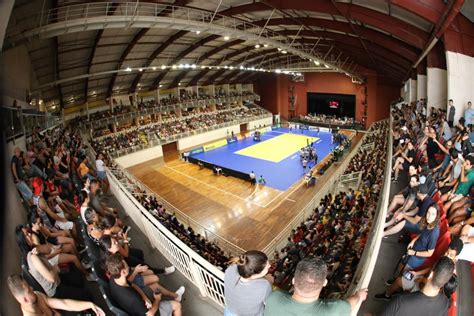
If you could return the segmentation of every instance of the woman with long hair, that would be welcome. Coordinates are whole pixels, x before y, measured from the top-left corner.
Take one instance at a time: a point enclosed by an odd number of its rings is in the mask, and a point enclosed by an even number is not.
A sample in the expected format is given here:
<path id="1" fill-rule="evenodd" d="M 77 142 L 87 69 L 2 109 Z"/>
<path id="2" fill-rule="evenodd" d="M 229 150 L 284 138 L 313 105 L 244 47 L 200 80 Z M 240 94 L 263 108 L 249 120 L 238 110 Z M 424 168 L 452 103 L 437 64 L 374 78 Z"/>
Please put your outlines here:
<path id="1" fill-rule="evenodd" d="M 440 215 L 439 205 L 433 204 L 428 209 L 425 215 L 420 222 L 420 227 L 421 233 L 414 239 L 410 243 L 407 248 L 407 258 L 405 270 L 410 269 L 407 271 L 413 270 L 421 266 L 427 258 L 431 257 L 435 249 L 439 237 L 440 231 L 439 227 Z"/>
<path id="2" fill-rule="evenodd" d="M 251 315 L 263 315 L 265 302 L 268 297 L 271 293 L 272 289 L 273 277 L 267 274 L 270 267 L 269 260 L 265 253 L 257 250 L 251 250 L 246 252 L 239 257 L 232 260 L 232 263 L 225 272 L 224 284 L 225 298 L 225 307 L 224 316 Z"/>

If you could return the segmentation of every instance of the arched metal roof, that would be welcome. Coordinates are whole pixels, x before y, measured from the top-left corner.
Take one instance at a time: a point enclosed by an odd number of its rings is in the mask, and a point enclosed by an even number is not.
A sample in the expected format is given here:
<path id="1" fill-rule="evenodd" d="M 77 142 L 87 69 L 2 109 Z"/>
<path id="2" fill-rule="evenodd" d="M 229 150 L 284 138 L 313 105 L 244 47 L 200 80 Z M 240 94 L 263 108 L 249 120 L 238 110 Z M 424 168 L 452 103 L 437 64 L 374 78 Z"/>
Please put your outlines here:
<path id="1" fill-rule="evenodd" d="M 434 36 L 439 34 L 444 23 L 463 6 L 464 0 L 425 0 L 421 1 L 403 0 L 274 0 L 252 1 L 222 0 L 192 0 L 123 2 L 125 1 L 97 2 L 58 0 L 46 1 L 17 0 L 10 20 L 4 47 L 27 44 L 36 77 L 35 89 L 46 102 L 54 100 L 66 107 L 88 101 L 104 99 L 112 95 L 182 85 L 231 82 L 238 80 L 256 80 L 259 73 L 243 75 L 240 66 L 269 69 L 309 68 L 315 71 L 340 71 L 361 78 L 367 68 L 395 83 L 401 83 L 426 50 Z M 287 47 L 288 54 L 282 54 L 279 47 Z M 310 58 L 321 62 L 318 66 L 310 62 Z M 178 68 L 178 64 L 194 66 Z M 123 71 L 129 67 L 133 71 Z"/>

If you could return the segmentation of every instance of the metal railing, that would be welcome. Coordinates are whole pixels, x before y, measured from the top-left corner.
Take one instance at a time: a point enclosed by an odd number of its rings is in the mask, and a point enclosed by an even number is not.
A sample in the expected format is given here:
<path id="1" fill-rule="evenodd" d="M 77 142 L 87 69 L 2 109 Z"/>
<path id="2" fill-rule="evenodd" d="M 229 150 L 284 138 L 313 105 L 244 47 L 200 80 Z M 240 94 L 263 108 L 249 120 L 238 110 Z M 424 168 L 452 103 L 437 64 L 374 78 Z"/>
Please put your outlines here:
<path id="1" fill-rule="evenodd" d="M 49 114 L 38 113 L 34 113 L 31 111 L 26 111 L 20 108 L 8 107 L 1 107 L 1 122 L 2 130 L 5 134 L 5 139 L 8 141 L 24 136 L 29 136 L 31 133 L 34 127 L 38 127 L 43 130 L 59 125 L 62 122 L 61 117 Z"/>
<path id="2" fill-rule="evenodd" d="M 53 8 L 48 10 L 43 10 L 36 15 L 36 27 L 32 29 L 30 25 L 21 26 L 28 31 L 20 32 L 17 27 L 7 35 L 11 46 L 19 41 L 32 36 L 40 36 L 46 38 L 63 34 L 93 29 L 135 27 L 145 27 L 150 28 L 159 26 L 192 31 L 205 31 L 212 34 L 217 34 L 230 36 L 244 40 L 279 48 L 289 53 L 303 58 L 322 62 L 321 69 L 326 69 L 325 64 L 330 68 L 339 69 L 361 80 L 361 76 L 348 69 L 343 69 L 343 63 L 334 57 L 329 55 L 330 60 L 323 58 L 316 54 L 313 46 L 298 42 L 291 38 L 270 29 L 238 18 L 196 8 L 176 6 L 168 4 L 143 2 L 89 2 Z"/>
<path id="3" fill-rule="evenodd" d="M 291 230 L 296 228 L 310 216 L 314 214 L 314 211 L 319 205 L 320 200 L 329 192 L 333 190 L 333 185 L 327 185 L 320 189 L 315 195 L 303 208 L 285 227 L 262 251 L 266 253 L 269 256 L 273 256 L 273 251 L 282 249 L 286 245 L 288 236 L 290 236 Z M 347 155 L 338 168 L 326 181 L 326 183 L 335 183 L 338 178 L 342 175 L 352 158 L 358 151 L 363 142 L 363 141 L 367 134 L 365 134 L 363 138 L 357 144 L 351 152 Z"/>
<path id="4" fill-rule="evenodd" d="M 151 214 L 147 211 L 123 185 L 115 176 L 114 173 L 107 169 L 108 178 L 109 178 L 111 191 L 136 225 L 142 229 L 142 231 L 147 237 L 151 245 L 159 251 L 194 285 L 199 289 L 201 296 L 208 297 L 222 308 L 224 305 L 224 273 L 199 255 L 166 228 Z"/>
<path id="5" fill-rule="evenodd" d="M 129 112 L 121 114 L 114 114 L 109 117 L 90 120 L 85 121 L 85 126 L 88 128 L 95 128 L 110 124 L 126 120 L 131 120 L 142 116 L 174 111 L 181 109 L 194 108 L 207 106 L 216 104 L 216 101 L 224 103 L 242 101 L 250 101 L 259 100 L 259 96 L 254 94 L 252 95 L 246 95 L 235 97 L 224 97 L 223 101 L 219 98 L 214 98 L 201 100 L 179 101 L 178 103 L 165 105 L 160 105 L 140 110 L 133 110 Z"/>
<path id="6" fill-rule="evenodd" d="M 383 233 L 385 220 L 389 202 L 390 186 L 390 178 L 392 166 L 392 161 L 393 141 L 391 132 L 392 122 L 392 117 L 389 118 L 389 126 L 387 134 L 387 146 L 386 161 L 384 173 L 383 184 L 379 197 L 378 203 L 370 234 L 361 257 L 350 287 L 348 291 L 349 296 L 359 290 L 364 288 L 368 288 L 379 252 Z"/>
<path id="7" fill-rule="evenodd" d="M 151 196 L 154 196 L 164 207 L 169 214 L 173 214 L 182 223 L 192 228 L 195 232 L 205 236 L 208 241 L 213 242 L 226 252 L 234 256 L 238 256 L 244 252 L 245 250 L 206 228 L 166 200 L 166 199 L 156 193 L 146 185 L 125 169 L 117 168 L 109 170 L 121 179 L 125 179 L 137 186 Z"/>

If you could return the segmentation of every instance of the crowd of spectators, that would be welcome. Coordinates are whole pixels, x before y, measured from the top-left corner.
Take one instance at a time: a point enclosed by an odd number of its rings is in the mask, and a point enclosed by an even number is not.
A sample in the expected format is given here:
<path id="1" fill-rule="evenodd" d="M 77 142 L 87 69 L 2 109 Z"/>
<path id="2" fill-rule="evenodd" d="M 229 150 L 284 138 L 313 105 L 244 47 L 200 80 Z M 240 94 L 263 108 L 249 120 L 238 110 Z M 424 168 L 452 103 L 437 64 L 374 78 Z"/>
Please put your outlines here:
<path id="1" fill-rule="evenodd" d="M 350 189 L 344 192 L 340 192 L 334 195 L 328 194 L 321 200 L 319 206 L 310 217 L 291 233 L 286 246 L 274 254 L 271 270 L 277 285 L 287 290 L 292 288 L 291 281 L 298 262 L 305 257 L 310 256 L 322 257 L 328 266 L 327 276 L 329 281 L 327 286 L 322 290 L 321 297 L 339 298 L 345 294 L 351 282 L 368 237 L 374 216 L 381 187 L 376 185 L 381 183 L 385 162 L 386 152 L 383 147 L 386 143 L 388 128 L 388 123 L 384 122 L 376 125 L 369 136 L 380 145 L 355 156 L 349 165 L 357 164 L 358 170 L 366 174 L 373 173 L 373 178 L 365 180 L 357 190 Z M 374 164 L 367 163 L 373 159 Z M 374 156 L 381 159 L 374 160 Z"/>
<path id="2" fill-rule="evenodd" d="M 265 109 L 255 106 L 248 105 L 246 106 L 232 107 L 212 112 L 197 113 L 193 115 L 188 115 L 184 117 L 178 118 L 171 112 L 164 120 L 163 115 L 161 121 L 138 127 L 122 131 L 116 134 L 106 136 L 92 141 L 93 146 L 99 151 L 109 153 L 139 145 L 145 145 L 154 139 L 163 140 L 184 133 L 193 131 L 197 131 L 204 128 L 234 121 L 241 121 L 250 119 L 268 113 Z"/>
<path id="3" fill-rule="evenodd" d="M 209 262 L 221 270 L 225 269 L 229 260 L 229 256 L 215 243 L 207 240 L 204 236 L 194 231 L 191 227 L 187 227 L 178 220 L 175 214 L 170 213 L 154 195 L 140 188 L 137 184 L 135 180 L 129 178 L 124 174 L 117 171 L 116 176 L 122 181 L 127 181 L 128 187 L 130 191 L 143 207 L 159 220 L 159 222 L 167 228 L 171 232 L 192 249 L 199 254 Z"/>
<path id="4" fill-rule="evenodd" d="M 340 126 L 353 127 L 356 123 L 355 119 L 354 118 L 346 117 L 347 116 L 339 117 L 334 115 L 330 115 L 313 113 L 310 113 L 306 115 L 300 115 L 300 120 L 312 123 L 322 123 L 332 125 Z"/>
<path id="5" fill-rule="evenodd" d="M 108 181 L 102 154 L 97 155 L 94 163 L 88 162 L 87 149 L 78 131 L 60 127 L 41 133 L 35 128 L 28 144 L 26 153 L 17 147 L 11 161 L 11 173 L 26 208 L 28 221 L 23 225 L 18 225 L 15 229 L 15 237 L 22 257 L 22 276 L 15 274 L 8 278 L 8 286 L 26 314 L 51 314 L 55 309 L 74 312 L 89 311 L 99 315 L 106 315 L 94 302 L 94 298 L 85 285 L 85 282 L 98 282 L 97 286 L 107 289 L 120 308 L 133 315 L 138 307 L 127 304 L 127 300 L 122 298 L 123 294 L 132 290 L 137 292 L 143 308 L 146 310 L 145 298 L 165 315 L 181 315 L 180 302 L 185 290 L 183 286 L 174 292 L 167 289 L 160 284 L 158 274 L 170 274 L 175 271 L 175 267 L 155 268 L 145 263 L 143 250 L 131 247 L 132 242 L 128 235 L 130 228 L 124 225 L 118 211 L 108 204 Z M 112 255 L 127 267 L 127 274 L 123 273 L 130 283 L 121 283 L 117 275 L 107 268 L 106 263 Z M 151 294 L 156 290 L 172 300 L 162 300 L 161 295 Z"/>
<path id="6" fill-rule="evenodd" d="M 407 103 L 401 100 L 390 109 L 393 120 L 393 173 L 392 184 L 404 189 L 393 197 L 387 213 L 384 235 L 386 237 L 403 232 L 398 240 L 407 244 L 405 253 L 401 259 L 392 278 L 387 281 L 388 288 L 382 293 L 375 295 L 377 299 L 389 301 L 388 305 L 381 311 L 381 315 L 401 315 L 411 312 L 445 315 L 449 307 L 454 305 L 451 301 L 451 295 L 456 289 L 457 282 L 454 267 L 457 260 L 474 261 L 474 219 L 472 209 L 472 187 L 474 183 L 474 156 L 471 143 L 472 129 L 471 120 L 474 112 L 469 101 L 458 122 L 454 120 L 456 110 L 453 100 L 449 100 L 447 110 L 429 107 L 425 99 Z M 394 295 L 407 291 L 407 295 Z"/>
<path id="7" fill-rule="evenodd" d="M 200 90 L 199 95 L 197 93 L 186 90 L 180 89 L 180 96 L 179 100 L 174 94 L 169 94 L 161 98 L 158 102 L 154 100 L 141 100 L 137 102 L 136 107 L 129 105 L 123 105 L 121 102 L 119 106 L 114 101 L 113 112 L 109 109 L 95 112 L 89 115 L 89 118 L 85 115 L 74 118 L 74 124 L 79 124 L 87 122 L 91 122 L 123 114 L 155 108 L 165 110 L 165 107 L 173 106 L 186 101 L 199 101 L 225 97 L 229 96 L 234 97 L 256 95 L 252 92 L 246 90 L 241 93 L 234 91 L 227 93 L 221 88 L 216 92 L 215 97 Z"/>

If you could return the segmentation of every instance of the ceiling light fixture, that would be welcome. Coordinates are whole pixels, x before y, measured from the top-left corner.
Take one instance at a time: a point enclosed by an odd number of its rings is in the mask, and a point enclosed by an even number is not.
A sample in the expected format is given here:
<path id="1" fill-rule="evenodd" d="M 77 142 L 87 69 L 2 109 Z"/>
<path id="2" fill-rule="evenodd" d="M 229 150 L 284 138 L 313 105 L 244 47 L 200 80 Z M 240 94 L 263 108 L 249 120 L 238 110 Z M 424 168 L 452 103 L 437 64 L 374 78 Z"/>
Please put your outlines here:
<path id="1" fill-rule="evenodd" d="M 198 35 L 202 32 L 198 30 L 196 31 L 195 31 L 197 35 Z"/>
<path id="2" fill-rule="evenodd" d="M 282 50 L 281 53 L 283 54 L 287 54 L 287 51 L 286 50 Z"/>
<path id="3" fill-rule="evenodd" d="M 268 47 L 268 44 L 263 44 L 263 45 L 265 48 Z"/>
<path id="4" fill-rule="evenodd" d="M 161 68 L 162 70 L 166 69 L 166 65 L 162 65 Z"/>
<path id="5" fill-rule="evenodd" d="M 172 69 L 176 69 L 178 67 L 176 65 L 172 65 Z"/>
<path id="6" fill-rule="evenodd" d="M 162 86 L 162 84 L 159 84 L 159 88 L 163 87 Z"/>
<path id="7" fill-rule="evenodd" d="M 130 72 L 133 70 L 129 67 L 128 67 L 124 70 Z"/>
<path id="8" fill-rule="evenodd" d="M 327 64 L 323 65 L 327 68 L 329 68 L 329 66 Z"/>
<path id="9" fill-rule="evenodd" d="M 314 64 L 317 66 L 321 65 L 320 64 L 320 62 L 318 61 L 314 61 Z"/>
<path id="10" fill-rule="evenodd" d="M 154 70 L 158 69 L 156 67 L 152 67 L 153 71 Z"/>
<path id="11" fill-rule="evenodd" d="M 256 49 L 259 49 L 260 47 L 259 43 L 258 45 L 257 43 L 255 46 Z"/>
<path id="12" fill-rule="evenodd" d="M 277 48 L 278 52 L 279 51 L 283 50 L 281 48 Z"/>
<path id="13" fill-rule="evenodd" d="M 224 40 L 227 41 L 231 38 L 228 36 L 224 36 Z"/>
<path id="14" fill-rule="evenodd" d="M 275 73 L 279 73 L 277 74 L 281 73 L 281 70 L 280 69 L 276 69 L 275 72 Z"/>
<path id="15" fill-rule="evenodd" d="M 196 67 L 195 63 L 194 65 L 193 63 L 191 66 L 192 69 L 195 69 Z"/>

